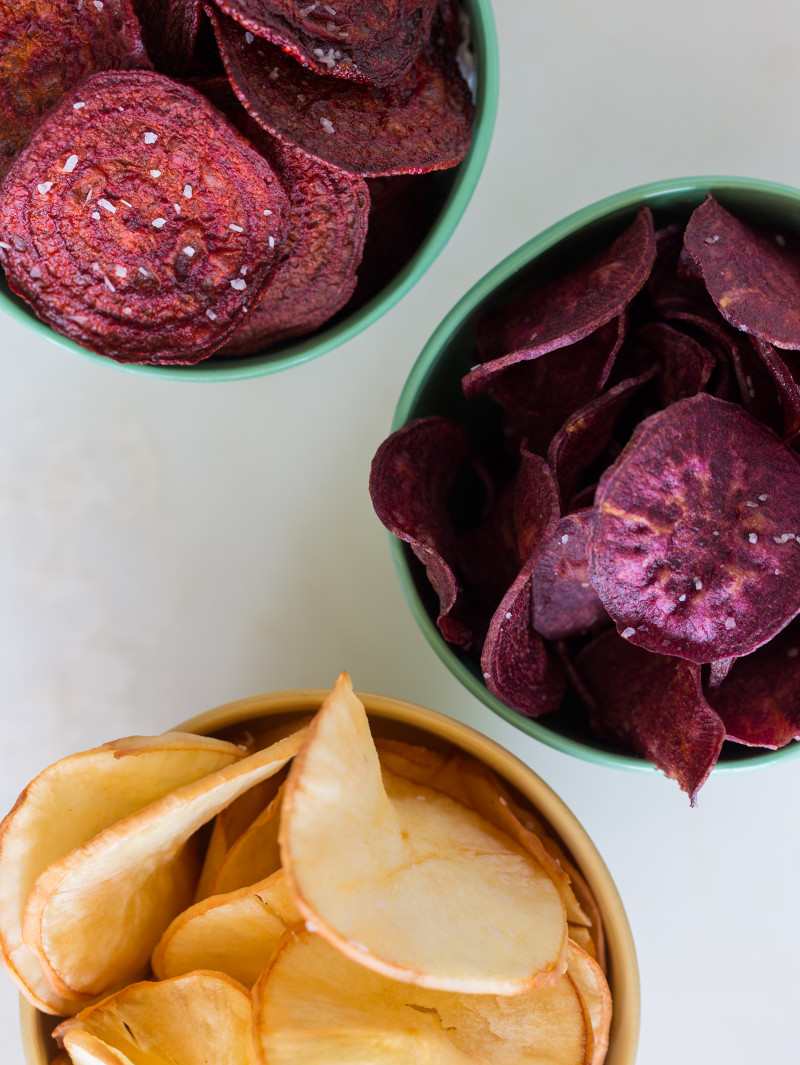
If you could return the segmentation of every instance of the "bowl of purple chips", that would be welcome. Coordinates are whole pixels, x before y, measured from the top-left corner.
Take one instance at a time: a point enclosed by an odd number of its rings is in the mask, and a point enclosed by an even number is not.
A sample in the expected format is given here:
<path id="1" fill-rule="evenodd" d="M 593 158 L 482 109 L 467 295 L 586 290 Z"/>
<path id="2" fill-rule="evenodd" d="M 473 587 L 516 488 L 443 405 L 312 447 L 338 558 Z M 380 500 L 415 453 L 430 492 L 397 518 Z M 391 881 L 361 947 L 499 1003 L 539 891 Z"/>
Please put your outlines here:
<path id="1" fill-rule="evenodd" d="M 412 612 L 434 650 L 463 685 L 501 717 L 550 746 L 591 761 L 622 768 L 662 770 L 693 802 L 712 770 L 750 768 L 797 755 L 800 724 L 800 190 L 754 179 L 698 177 L 659 182 L 626 191 L 579 211 L 528 242 L 487 274 L 445 318 L 419 357 L 400 397 L 391 433 L 373 459 L 370 488 L 376 514 L 391 533 L 393 559 Z"/>

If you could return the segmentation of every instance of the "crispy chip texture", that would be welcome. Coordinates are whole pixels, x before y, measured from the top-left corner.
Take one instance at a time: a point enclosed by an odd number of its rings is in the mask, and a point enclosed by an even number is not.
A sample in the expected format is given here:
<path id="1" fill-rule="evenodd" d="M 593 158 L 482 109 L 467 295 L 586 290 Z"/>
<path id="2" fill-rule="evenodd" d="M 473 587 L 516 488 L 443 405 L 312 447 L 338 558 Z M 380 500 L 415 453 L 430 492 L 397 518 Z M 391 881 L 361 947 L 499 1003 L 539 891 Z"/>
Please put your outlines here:
<path id="1" fill-rule="evenodd" d="M 147 52 L 157 69 L 172 77 L 186 74 L 192 60 L 202 9 L 201 0 L 133 0 L 135 10 L 139 20 Z"/>
<path id="2" fill-rule="evenodd" d="M 289 202 L 274 171 L 197 91 L 150 71 L 99 72 L 84 81 L 47 116 L 6 177 L 0 196 L 0 258 L 11 287 L 26 299 L 45 323 L 86 347 L 123 362 L 181 364 L 197 362 L 221 346 L 235 332 L 269 280 L 284 241 Z"/>
<path id="3" fill-rule="evenodd" d="M 775 635 L 800 611 L 800 555 L 793 537 L 784 541 L 783 532 L 800 528 L 800 459 L 739 407 L 703 394 L 678 402 L 641 423 L 619 458 L 604 475 L 597 490 L 590 554 L 591 580 L 619 631 L 634 644 L 665 655 L 676 655 L 700 663 L 749 653 Z"/>
<path id="4" fill-rule="evenodd" d="M 150 66 L 142 41 L 139 26 L 130 0 L 106 0 L 99 5 L 90 2 L 79 4 L 71 0 L 0 0 L 0 180 L 5 175 L 14 157 L 27 142 L 41 117 L 55 105 L 62 96 L 85 76 L 99 70 Z"/>
<path id="5" fill-rule="evenodd" d="M 606 611 L 589 580 L 588 536 L 591 525 L 592 511 L 587 508 L 561 518 L 533 573 L 533 625 L 540 634 L 551 640 L 558 640 L 590 629 L 606 618 Z"/>
<path id="6" fill-rule="evenodd" d="M 449 37 L 438 20 L 422 54 L 401 81 L 381 88 L 315 74 L 260 37 L 254 37 L 232 19 L 209 8 L 225 65 L 234 89 L 250 115 L 272 134 L 339 168 L 361 176 L 419 173 L 452 167 L 463 159 L 469 147 L 474 112 L 470 91 L 459 72 Z"/>

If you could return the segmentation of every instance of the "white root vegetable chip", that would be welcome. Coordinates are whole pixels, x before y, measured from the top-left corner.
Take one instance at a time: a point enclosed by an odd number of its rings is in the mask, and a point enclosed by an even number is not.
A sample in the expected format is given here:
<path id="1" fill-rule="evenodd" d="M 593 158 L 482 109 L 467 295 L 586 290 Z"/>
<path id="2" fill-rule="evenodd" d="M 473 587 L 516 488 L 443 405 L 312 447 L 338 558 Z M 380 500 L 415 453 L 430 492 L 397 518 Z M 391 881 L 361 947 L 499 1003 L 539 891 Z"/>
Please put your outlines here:
<path id="1" fill-rule="evenodd" d="M 79 1002 L 96 998 L 135 978 L 147 965 L 153 948 L 174 916 L 191 904 L 195 890 L 198 867 L 191 838 L 197 830 L 248 788 L 278 771 L 296 753 L 306 733 L 301 729 L 293 735 L 178 789 L 114 824 L 52 864 L 38 877 L 26 904 L 23 919 L 23 940 L 37 955 L 50 982 L 63 997 Z"/>
<path id="2" fill-rule="evenodd" d="M 383 775 L 363 705 L 353 692 L 348 675 L 343 673 L 310 727 L 308 739 L 292 765 L 284 791 L 280 840 L 282 863 L 298 910 L 327 941 L 358 963 L 394 979 L 418 986 L 465 993 L 512 995 L 557 982 L 566 965 L 567 928 L 563 904 L 554 883 L 535 858 L 504 833 L 448 795 L 384 771 Z"/>

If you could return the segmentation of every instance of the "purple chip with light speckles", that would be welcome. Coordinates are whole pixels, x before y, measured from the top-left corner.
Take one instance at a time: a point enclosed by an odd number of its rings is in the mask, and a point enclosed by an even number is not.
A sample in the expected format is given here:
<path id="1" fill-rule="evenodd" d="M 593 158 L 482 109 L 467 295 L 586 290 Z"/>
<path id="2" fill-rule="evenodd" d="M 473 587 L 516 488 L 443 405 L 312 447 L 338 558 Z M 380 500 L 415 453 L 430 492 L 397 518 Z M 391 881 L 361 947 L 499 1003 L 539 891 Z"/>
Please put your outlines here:
<path id="1" fill-rule="evenodd" d="M 750 654 L 781 630 L 800 610 L 800 488 L 800 458 L 767 429 L 739 407 L 704 393 L 678 402 L 642 422 L 615 463 L 604 474 L 597 489 L 590 553 L 591 580 L 622 636 L 633 644 L 661 654 L 678 656 L 700 664 Z"/>

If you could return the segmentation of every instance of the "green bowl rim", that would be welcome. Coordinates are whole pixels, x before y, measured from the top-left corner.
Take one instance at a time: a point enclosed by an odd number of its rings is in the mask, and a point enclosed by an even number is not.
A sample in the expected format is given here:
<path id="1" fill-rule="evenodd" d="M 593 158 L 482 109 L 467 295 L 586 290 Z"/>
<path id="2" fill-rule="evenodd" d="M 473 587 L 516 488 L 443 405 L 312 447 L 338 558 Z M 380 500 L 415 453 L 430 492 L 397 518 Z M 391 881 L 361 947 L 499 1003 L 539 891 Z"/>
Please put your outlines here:
<path id="1" fill-rule="evenodd" d="M 396 276 L 364 306 L 334 325 L 281 347 L 274 355 L 256 355 L 235 360 L 202 361 L 192 366 L 158 366 L 121 363 L 82 347 L 57 333 L 38 319 L 22 300 L 0 288 L 0 310 L 57 346 L 91 361 L 128 373 L 162 379 L 198 382 L 240 380 L 269 375 L 310 361 L 347 342 L 373 324 L 402 299 L 430 267 L 448 242 L 470 201 L 487 158 L 497 115 L 499 76 L 499 55 L 497 35 L 491 0 L 463 0 L 469 11 L 472 40 L 477 69 L 481 72 L 477 83 L 472 143 L 466 158 L 457 168 L 452 186 L 431 229 L 410 260 Z"/>
<path id="2" fill-rule="evenodd" d="M 399 397 L 391 427 L 394 432 L 409 420 L 414 403 L 430 374 L 439 352 L 445 347 L 466 318 L 498 287 L 538 256 L 579 229 L 617 211 L 622 211 L 669 194 L 700 191 L 769 194 L 784 196 L 795 203 L 800 216 L 800 188 L 759 179 L 716 175 L 666 179 L 633 187 L 595 202 L 568 215 L 529 240 L 488 271 L 452 308 L 431 336 L 413 366 Z M 640 757 L 589 745 L 556 732 L 545 724 L 546 718 L 537 719 L 524 717 L 493 696 L 468 665 L 459 658 L 443 638 L 420 598 L 409 565 L 409 550 L 403 541 L 388 533 L 391 554 L 404 596 L 418 625 L 431 647 L 451 673 L 485 706 L 522 732 L 563 753 L 600 765 L 632 771 L 657 772 L 657 768 Z M 800 756 L 800 741 L 776 750 L 732 759 L 722 758 L 713 769 L 715 774 L 750 771 Z"/>

